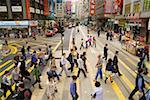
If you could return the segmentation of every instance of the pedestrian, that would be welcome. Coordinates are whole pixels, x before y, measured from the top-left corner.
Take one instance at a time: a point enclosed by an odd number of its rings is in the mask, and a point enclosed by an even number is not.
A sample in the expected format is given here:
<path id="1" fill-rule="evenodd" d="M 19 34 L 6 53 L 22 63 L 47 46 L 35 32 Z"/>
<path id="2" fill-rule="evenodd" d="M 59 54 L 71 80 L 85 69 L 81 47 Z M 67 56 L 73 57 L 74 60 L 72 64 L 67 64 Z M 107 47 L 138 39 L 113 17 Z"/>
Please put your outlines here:
<path id="1" fill-rule="evenodd" d="M 35 41 L 36 39 L 36 33 L 34 32 L 32 32 L 32 36 Z"/>
<path id="2" fill-rule="evenodd" d="M 138 69 L 142 69 L 143 70 L 143 74 L 147 75 L 148 73 L 148 68 L 146 66 L 144 58 L 140 58 L 140 60 L 137 65 L 138 67 Z"/>
<path id="3" fill-rule="evenodd" d="M 5 71 L 5 72 L 2 78 L 1 88 L 4 90 L 4 98 L 7 99 L 6 95 L 7 91 L 7 90 L 11 90 L 10 91 L 13 96 L 14 92 L 12 90 L 11 85 L 11 81 L 9 77 L 9 71 Z"/>
<path id="4" fill-rule="evenodd" d="M 70 63 L 71 67 L 70 65 L 70 68 L 67 69 L 72 71 L 70 72 L 73 72 L 74 64 L 73 51 L 73 49 L 71 49 L 71 51 L 68 57 L 67 58 L 67 59 Z"/>
<path id="5" fill-rule="evenodd" d="M 22 56 L 26 59 L 25 48 L 25 47 L 24 45 L 21 49 Z"/>
<path id="6" fill-rule="evenodd" d="M 96 49 L 96 39 L 97 38 L 93 37 L 93 47 L 94 45 Z"/>
<path id="7" fill-rule="evenodd" d="M 60 65 L 61 63 L 61 69 L 62 67 L 60 74 L 59 72 L 60 77 L 62 73 L 64 70 L 66 75 L 68 77 L 70 77 L 67 69 L 67 63 L 66 54 L 64 52 L 61 58 Z"/>
<path id="8" fill-rule="evenodd" d="M 77 88 L 76 82 L 77 78 L 74 74 L 72 77 L 72 80 L 70 84 L 70 93 L 72 97 L 72 100 L 77 100 L 79 96 L 78 97 Z"/>
<path id="9" fill-rule="evenodd" d="M 79 57 L 79 53 L 77 52 L 77 48 L 78 47 L 74 46 L 73 51 L 73 55 L 74 63 L 76 66 L 77 67 L 78 67 L 78 63 L 77 60 Z"/>
<path id="10" fill-rule="evenodd" d="M 96 87 L 94 91 L 91 95 L 94 100 L 103 100 L 103 90 L 101 86 L 100 82 L 96 81 L 95 83 L 95 87 Z"/>
<path id="11" fill-rule="evenodd" d="M 83 47 L 84 50 L 83 38 L 81 40 L 80 51 Z"/>
<path id="12" fill-rule="evenodd" d="M 111 58 L 109 60 L 108 58 L 108 63 L 106 64 L 105 73 L 105 85 L 106 83 L 108 78 L 109 78 L 111 83 L 113 82 L 112 75 L 113 70 L 114 70 L 113 66 L 113 62 Z"/>
<path id="13" fill-rule="evenodd" d="M 110 41 L 112 41 L 113 34 L 111 30 L 109 33 Z"/>
<path id="14" fill-rule="evenodd" d="M 31 63 L 30 67 L 33 67 L 31 66 L 36 65 L 38 60 L 37 57 L 36 51 L 34 51 L 31 58 Z"/>
<path id="15" fill-rule="evenodd" d="M 27 46 L 27 57 L 30 57 L 30 52 L 31 46 Z"/>
<path id="16" fill-rule="evenodd" d="M 50 60 L 52 60 L 52 55 L 53 57 L 52 52 L 52 46 L 50 44 L 47 49 L 47 54 L 49 55 L 47 61 Z"/>
<path id="17" fill-rule="evenodd" d="M 84 63 L 84 68 L 87 73 L 88 73 L 86 62 L 87 60 L 86 56 L 86 52 L 83 52 L 82 57 L 82 59 Z"/>
<path id="18" fill-rule="evenodd" d="M 83 73 L 85 78 L 87 77 L 83 68 L 84 68 L 84 63 L 82 59 L 82 55 L 81 54 L 78 60 L 78 72 L 77 77 L 81 76 L 80 75 L 81 70 L 82 72 Z"/>
<path id="19" fill-rule="evenodd" d="M 104 57 L 102 57 L 106 59 L 104 60 L 107 60 L 108 52 L 108 47 L 107 49 L 108 44 L 105 44 L 104 51 Z"/>
<path id="20" fill-rule="evenodd" d="M 72 42 L 73 46 L 75 46 L 75 39 L 74 36 Z"/>
<path id="21" fill-rule="evenodd" d="M 88 49 L 89 44 L 88 46 L 88 39 L 85 44 L 87 46 L 84 48 Z"/>
<path id="22" fill-rule="evenodd" d="M 150 46 L 145 46 L 144 50 L 145 48 L 144 52 L 144 56 L 147 57 L 147 61 L 149 61 L 149 50 Z"/>
<path id="23" fill-rule="evenodd" d="M 97 30 L 98 38 L 100 35 L 100 28 L 98 28 L 98 32 Z"/>
<path id="24" fill-rule="evenodd" d="M 15 84 L 15 89 L 17 93 L 18 85 L 20 82 L 21 81 L 20 78 L 19 68 L 18 67 L 14 68 L 14 70 L 12 72 L 12 79 Z"/>
<path id="25" fill-rule="evenodd" d="M 109 38 L 109 31 L 107 31 L 106 36 L 106 40 L 110 39 Z"/>
<path id="26" fill-rule="evenodd" d="M 19 83 L 18 89 L 18 93 L 16 97 L 14 98 L 17 100 L 30 100 L 32 95 L 32 93 L 30 89 L 29 88 L 25 88 L 24 84 L 22 82 L 20 85 Z"/>
<path id="27" fill-rule="evenodd" d="M 92 44 L 92 36 L 89 36 L 88 41 L 90 47 Z"/>
<path id="28" fill-rule="evenodd" d="M 52 72 L 53 76 L 57 78 L 58 81 L 60 81 L 59 75 L 57 73 L 57 69 L 56 64 L 55 57 L 52 57 L 52 61 L 50 67 L 50 71 Z"/>
<path id="29" fill-rule="evenodd" d="M 102 69 L 103 65 L 103 58 L 102 60 L 101 55 L 98 55 L 98 60 L 96 65 L 97 71 L 95 78 L 95 81 L 97 81 L 98 75 L 100 75 L 100 79 L 103 79 Z"/>
<path id="30" fill-rule="evenodd" d="M 55 100 L 55 94 L 57 91 L 56 82 L 53 77 L 50 77 L 49 80 L 47 91 L 48 100 Z"/>
<path id="31" fill-rule="evenodd" d="M 32 83 L 33 88 L 35 84 L 38 83 L 39 85 L 39 89 L 44 89 L 42 88 L 40 82 L 41 84 L 40 75 L 41 77 L 41 73 L 38 66 L 37 68 L 37 65 L 35 65 L 33 71 L 33 75 L 35 78 L 34 77 L 35 80 L 33 84 Z M 38 65 L 40 66 L 40 62 Z"/>
<path id="32" fill-rule="evenodd" d="M 28 71 L 27 69 L 26 71 L 27 65 L 25 61 L 24 57 L 21 57 L 20 61 L 21 62 L 17 65 L 21 67 L 19 67 L 20 69 L 21 78 L 22 82 L 24 77 L 26 79 L 30 81 L 32 80 L 29 78 L 30 74 Z"/>
<path id="33" fill-rule="evenodd" d="M 135 87 L 133 91 L 131 93 L 128 98 L 130 100 L 134 100 L 133 97 L 138 90 L 142 95 L 143 93 L 143 97 L 145 97 L 144 88 L 145 88 L 145 84 L 144 79 L 142 75 L 143 71 L 142 69 L 138 69 L 137 77 L 136 78 L 135 83 Z M 145 100 L 146 98 L 142 99 L 139 100 Z"/>
<path id="34" fill-rule="evenodd" d="M 116 51 L 115 54 L 114 58 L 113 59 L 113 65 L 115 69 L 119 76 L 123 76 L 122 75 L 119 70 L 118 63 L 118 53 L 120 52 Z"/>
<path id="35" fill-rule="evenodd" d="M 40 47 L 39 49 L 38 57 L 39 61 L 39 64 L 43 66 L 45 66 L 44 57 L 44 53 L 41 49 Z"/>

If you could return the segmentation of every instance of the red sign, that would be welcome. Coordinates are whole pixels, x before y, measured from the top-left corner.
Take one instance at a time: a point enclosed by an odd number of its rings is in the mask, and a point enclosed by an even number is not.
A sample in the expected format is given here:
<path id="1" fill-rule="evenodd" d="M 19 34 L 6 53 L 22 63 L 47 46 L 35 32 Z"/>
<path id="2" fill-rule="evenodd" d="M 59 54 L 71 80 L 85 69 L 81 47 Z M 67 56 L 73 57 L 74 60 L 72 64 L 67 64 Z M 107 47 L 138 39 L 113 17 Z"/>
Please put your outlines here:
<path id="1" fill-rule="evenodd" d="M 31 19 L 30 8 L 30 0 L 26 0 L 26 15 L 27 19 Z"/>
<path id="2" fill-rule="evenodd" d="M 118 14 L 116 13 L 122 14 L 123 4 L 123 0 L 114 0 L 114 5 L 113 3 L 114 7 L 114 13 L 115 13 Z"/>
<path id="3" fill-rule="evenodd" d="M 49 10 L 48 5 L 48 0 L 44 0 L 44 15 L 47 16 L 48 16 L 49 12 L 49 11 L 48 8 Z"/>
<path id="4" fill-rule="evenodd" d="M 94 16 L 96 11 L 96 7 L 95 0 L 90 0 L 90 15 L 93 16 Z"/>

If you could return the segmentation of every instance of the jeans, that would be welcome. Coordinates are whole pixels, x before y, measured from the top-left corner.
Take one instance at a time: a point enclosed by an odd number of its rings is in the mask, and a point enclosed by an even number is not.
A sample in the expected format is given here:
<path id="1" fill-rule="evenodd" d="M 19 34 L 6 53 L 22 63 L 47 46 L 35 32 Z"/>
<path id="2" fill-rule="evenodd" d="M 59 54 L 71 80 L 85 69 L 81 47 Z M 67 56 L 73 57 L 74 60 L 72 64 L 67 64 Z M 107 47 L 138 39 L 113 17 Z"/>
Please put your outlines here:
<path id="1" fill-rule="evenodd" d="M 102 69 L 100 68 L 98 68 L 97 71 L 95 79 L 96 81 L 98 77 L 99 74 L 101 79 L 103 78 L 102 73 Z"/>

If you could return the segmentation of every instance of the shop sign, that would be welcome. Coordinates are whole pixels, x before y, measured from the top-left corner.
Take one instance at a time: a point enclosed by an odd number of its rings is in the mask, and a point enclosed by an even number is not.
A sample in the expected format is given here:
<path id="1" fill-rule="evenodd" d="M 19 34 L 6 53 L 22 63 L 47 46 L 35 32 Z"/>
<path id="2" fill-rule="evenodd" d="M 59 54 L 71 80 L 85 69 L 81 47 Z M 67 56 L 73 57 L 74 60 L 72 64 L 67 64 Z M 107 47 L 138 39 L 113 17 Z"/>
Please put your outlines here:
<path id="1" fill-rule="evenodd" d="M 12 12 L 22 12 L 22 6 L 12 6 Z"/>
<path id="2" fill-rule="evenodd" d="M 31 19 L 30 6 L 30 0 L 26 0 L 26 15 L 27 19 Z"/>
<path id="3" fill-rule="evenodd" d="M 95 1 L 96 0 L 90 0 L 90 15 L 93 16 L 94 16 L 96 11 L 95 6 L 96 6 Z"/>
<path id="4" fill-rule="evenodd" d="M 104 14 L 112 14 L 113 12 L 113 1 L 111 0 L 105 0 L 104 3 Z"/>
<path id="5" fill-rule="evenodd" d="M 16 25 L 21 26 L 28 26 L 29 25 L 28 21 L 0 21 L 0 26 L 18 26 Z"/>
<path id="6" fill-rule="evenodd" d="M 148 30 L 150 30 L 150 20 L 149 18 L 148 26 Z"/>
<path id="7" fill-rule="evenodd" d="M 35 13 L 35 9 L 32 7 L 30 7 L 30 11 L 31 13 Z"/>
<path id="8" fill-rule="evenodd" d="M 126 4 L 125 7 L 125 14 L 129 14 L 130 13 L 131 5 L 132 4 Z"/>
<path id="9" fill-rule="evenodd" d="M 29 24 L 31 26 L 37 26 L 38 25 L 38 21 L 30 21 Z"/>
<path id="10" fill-rule="evenodd" d="M 38 9 L 36 9 L 36 13 L 39 14 L 40 14 L 40 10 Z"/>
<path id="11" fill-rule="evenodd" d="M 44 15 L 47 16 L 49 15 L 49 9 L 48 4 L 48 0 L 44 0 Z"/>
<path id="12" fill-rule="evenodd" d="M 141 9 L 141 7 L 140 2 L 136 2 L 134 5 L 134 10 L 133 8 L 134 11 L 132 12 L 136 13 L 140 13 Z"/>
<path id="13" fill-rule="evenodd" d="M 41 10 L 41 14 L 44 14 L 43 11 L 44 10 Z"/>
<path id="14" fill-rule="evenodd" d="M 7 7 L 5 6 L 0 6 L 0 12 L 7 12 Z"/>
<path id="15" fill-rule="evenodd" d="M 115 0 L 113 6 L 115 7 L 113 8 L 115 13 L 120 15 L 121 13 L 122 15 L 123 4 L 123 0 Z"/>
<path id="16" fill-rule="evenodd" d="M 39 3 L 39 0 L 35 0 L 35 1 Z"/>

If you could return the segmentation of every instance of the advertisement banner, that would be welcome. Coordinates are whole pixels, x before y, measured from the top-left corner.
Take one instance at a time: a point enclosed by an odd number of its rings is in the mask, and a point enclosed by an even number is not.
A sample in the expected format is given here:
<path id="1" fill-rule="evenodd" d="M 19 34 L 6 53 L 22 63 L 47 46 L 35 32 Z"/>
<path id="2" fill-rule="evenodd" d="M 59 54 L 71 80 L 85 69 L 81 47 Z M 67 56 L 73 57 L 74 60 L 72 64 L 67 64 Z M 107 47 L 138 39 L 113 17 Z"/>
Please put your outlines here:
<path id="1" fill-rule="evenodd" d="M 29 22 L 27 21 L 0 21 L 0 26 L 28 26 L 29 24 Z"/>
<path id="2" fill-rule="evenodd" d="M 148 29 L 149 31 L 150 29 L 150 20 L 149 18 Z"/>
<path id="3" fill-rule="evenodd" d="M 96 12 L 96 4 L 95 0 L 90 0 L 90 16 L 94 16 Z"/>
<path id="4" fill-rule="evenodd" d="M 26 0 L 26 15 L 27 19 L 31 19 L 30 8 L 30 0 Z"/>
<path id="5" fill-rule="evenodd" d="M 5 6 L 0 6 L 0 12 L 7 12 L 7 7 Z"/>
<path id="6" fill-rule="evenodd" d="M 114 9 L 112 8 L 114 8 L 113 4 L 114 6 L 113 1 L 114 0 L 105 0 L 104 3 L 104 14 L 113 14 L 114 13 Z"/>
<path id="7" fill-rule="evenodd" d="M 68 15 L 71 15 L 71 1 L 66 1 L 66 11 Z"/>
<path id="8" fill-rule="evenodd" d="M 114 13 L 120 15 L 122 14 L 123 6 L 123 0 L 114 0 Z"/>
<path id="9" fill-rule="evenodd" d="M 49 11 L 48 8 L 49 10 L 48 4 L 48 0 L 44 0 L 44 15 L 47 16 L 49 15 Z"/>

